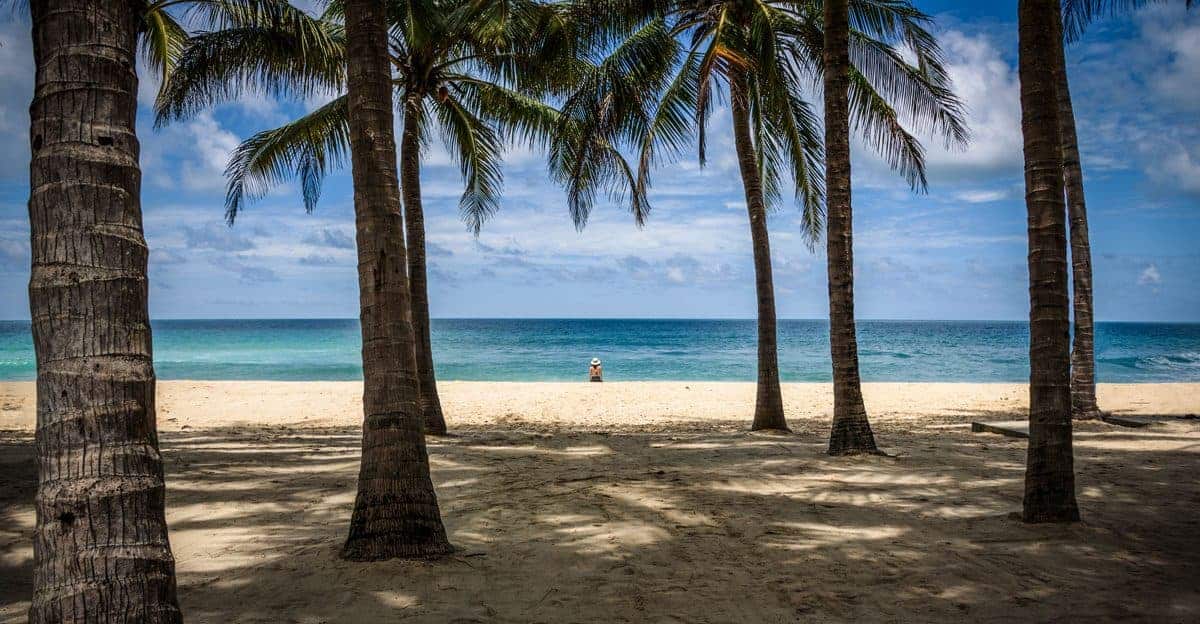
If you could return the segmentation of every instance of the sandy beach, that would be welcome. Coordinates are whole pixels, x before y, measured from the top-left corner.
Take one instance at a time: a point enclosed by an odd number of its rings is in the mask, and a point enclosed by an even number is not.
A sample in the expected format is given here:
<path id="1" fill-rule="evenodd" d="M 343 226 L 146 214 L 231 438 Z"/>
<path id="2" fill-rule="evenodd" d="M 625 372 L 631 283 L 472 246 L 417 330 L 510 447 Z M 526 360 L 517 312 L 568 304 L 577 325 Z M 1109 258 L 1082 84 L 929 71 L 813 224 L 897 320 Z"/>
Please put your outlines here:
<path id="1" fill-rule="evenodd" d="M 747 433 L 755 387 L 740 383 L 441 383 L 442 399 L 453 436 L 430 440 L 431 465 L 455 556 L 433 562 L 346 563 L 336 558 L 351 510 L 358 460 L 359 384 L 347 382 L 166 382 L 159 383 L 158 415 L 168 482 L 167 514 L 177 563 L 180 601 L 188 622 L 560 622 L 1025 621 L 1068 620 L 1185 622 L 1200 620 L 1200 422 L 1200 384 L 1100 385 L 1100 404 L 1116 414 L 1156 416 L 1158 423 L 1137 430 L 1092 421 L 1077 425 L 1075 443 L 1078 494 L 1085 522 L 1069 527 L 1024 525 L 1009 515 L 1020 509 L 1025 441 L 969 431 L 970 420 L 1023 419 L 1027 389 L 1019 384 L 865 384 L 864 391 L 878 441 L 889 457 L 830 458 L 823 453 L 831 414 L 831 389 L 826 384 L 784 384 L 791 435 Z M 23 622 L 31 589 L 34 384 L 0 382 L 0 623 Z"/>

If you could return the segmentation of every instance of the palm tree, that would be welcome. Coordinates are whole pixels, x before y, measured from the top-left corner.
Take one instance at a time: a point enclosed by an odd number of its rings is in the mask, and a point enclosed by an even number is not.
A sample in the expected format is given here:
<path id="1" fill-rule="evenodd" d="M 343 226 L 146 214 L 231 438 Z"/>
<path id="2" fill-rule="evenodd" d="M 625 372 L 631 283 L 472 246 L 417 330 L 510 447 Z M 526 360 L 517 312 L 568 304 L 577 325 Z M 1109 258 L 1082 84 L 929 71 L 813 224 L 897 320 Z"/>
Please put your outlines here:
<path id="1" fill-rule="evenodd" d="M 824 0 L 824 73 L 827 248 L 830 337 L 834 390 L 834 413 L 828 451 L 832 455 L 878 452 L 862 396 L 857 347 L 853 292 L 854 266 L 853 262 L 849 98 L 850 61 L 849 48 L 849 9 L 846 0 Z"/>
<path id="2" fill-rule="evenodd" d="M 1078 140 L 1064 53 L 1060 47 L 1055 53 L 1056 78 L 1058 93 L 1058 113 L 1062 142 L 1064 178 L 1069 221 L 1073 293 L 1074 330 L 1071 359 L 1072 414 L 1077 419 L 1092 419 L 1102 415 L 1096 396 L 1094 337 L 1094 319 L 1091 254 L 1088 221 Z M 1098 16 L 1135 9 L 1149 0 L 1064 0 L 1061 17 L 1065 24 L 1063 45 L 1078 39 L 1089 24 Z M 1196 4 L 1195 0 L 1184 0 L 1189 9 Z"/>
<path id="3" fill-rule="evenodd" d="M 581 0 L 572 7 L 573 18 L 589 26 L 591 54 L 601 57 L 563 107 L 560 138 L 551 151 L 553 171 L 567 185 L 571 211 L 578 227 L 583 226 L 600 191 L 628 202 L 639 226 L 649 214 L 650 170 L 664 158 L 677 157 L 695 136 L 701 165 L 706 161 L 706 124 L 723 82 L 728 88 L 735 143 L 750 225 L 758 306 L 758 382 L 753 428 L 787 430 L 778 376 L 775 305 L 766 214 L 780 199 L 786 183 L 792 184 L 810 244 L 819 238 L 823 217 L 822 135 L 804 87 L 822 75 L 824 38 L 819 1 L 685 0 Z M 849 69 L 849 115 L 866 140 L 916 187 L 925 187 L 923 149 L 901 122 L 903 118 L 930 128 L 953 142 L 966 141 L 961 105 L 950 91 L 937 43 L 925 29 L 928 18 L 907 3 L 888 0 L 856 0 L 851 7 L 854 27 L 848 34 L 852 63 Z M 909 64 L 895 46 L 910 48 L 917 62 Z M 625 151 L 638 155 L 635 168 L 622 157 Z"/>
<path id="4" fill-rule="evenodd" d="M 437 390 L 431 346 L 423 208 L 420 182 L 421 153 L 431 135 L 439 133 L 458 162 L 466 185 L 459 204 L 461 216 L 475 234 L 498 208 L 502 182 L 500 163 L 504 140 L 516 138 L 533 144 L 549 134 L 558 113 L 537 98 L 544 89 L 564 76 L 539 71 L 547 58 L 569 48 L 569 39 L 554 8 L 529 0 L 493 0 L 487 3 L 464 0 L 390 0 L 387 4 L 393 86 L 403 121 L 400 150 L 400 174 L 408 254 L 408 271 L 421 406 L 427 433 L 446 434 L 446 425 Z M 157 105 L 160 123 L 182 118 L 247 89 L 277 94 L 310 96 L 321 90 L 340 94 L 329 103 L 290 123 L 258 133 L 239 145 L 228 166 L 227 217 L 231 223 L 248 200 L 260 197 L 270 188 L 293 176 L 301 180 L 306 208 L 311 211 L 318 200 L 324 176 L 344 164 L 348 141 L 347 101 L 344 94 L 345 38 L 341 24 L 345 8 L 339 0 L 330 3 L 321 19 L 308 18 L 307 24 L 236 23 L 194 37 L 187 45 Z"/>
<path id="5" fill-rule="evenodd" d="M 1092 419 L 1100 416 L 1096 395 L 1094 342 L 1094 323 L 1091 250 L 1080 153 L 1065 57 L 1064 43 L 1061 39 L 1052 52 L 1057 94 L 1057 112 L 1060 129 L 1063 174 L 1068 214 L 1072 276 L 1074 329 L 1071 356 L 1071 378 L 1070 382 L 1073 418 Z M 1056 12 L 1059 18 L 1056 28 L 1062 30 L 1062 16 Z"/>
<path id="6" fill-rule="evenodd" d="M 346 101 L 355 198 L 364 379 L 364 417 L 362 453 L 356 501 L 342 557 L 352 560 L 378 560 L 396 557 L 431 557 L 451 552 L 431 479 L 421 417 L 404 244 L 392 116 L 393 104 L 386 8 L 383 0 L 345 0 L 345 21 L 347 46 Z"/>
<path id="7" fill-rule="evenodd" d="M 182 622 L 164 511 L 164 473 L 156 433 L 155 380 L 147 302 L 147 248 L 143 237 L 140 198 L 139 144 L 136 134 L 137 91 L 136 56 L 139 37 L 150 44 L 142 48 L 151 62 L 165 67 L 173 47 L 170 35 L 179 32 L 170 16 L 143 3 L 84 0 L 34 0 L 30 3 L 37 85 L 30 110 L 32 155 L 29 209 L 32 240 L 32 266 L 29 295 L 38 380 L 37 418 L 38 484 L 34 541 L 34 594 L 29 615 L 30 622 L 105 621 Z"/>
<path id="8" fill-rule="evenodd" d="M 1019 7 L 1019 65 L 1028 221 L 1030 298 L 1030 437 L 1028 445 L 1023 517 L 1026 522 L 1069 522 L 1078 520 L 1073 467 L 1070 379 L 1069 318 L 1067 295 L 1067 251 L 1061 129 L 1058 117 L 1059 95 L 1054 57 L 1062 52 L 1059 0 L 1021 0 Z"/>

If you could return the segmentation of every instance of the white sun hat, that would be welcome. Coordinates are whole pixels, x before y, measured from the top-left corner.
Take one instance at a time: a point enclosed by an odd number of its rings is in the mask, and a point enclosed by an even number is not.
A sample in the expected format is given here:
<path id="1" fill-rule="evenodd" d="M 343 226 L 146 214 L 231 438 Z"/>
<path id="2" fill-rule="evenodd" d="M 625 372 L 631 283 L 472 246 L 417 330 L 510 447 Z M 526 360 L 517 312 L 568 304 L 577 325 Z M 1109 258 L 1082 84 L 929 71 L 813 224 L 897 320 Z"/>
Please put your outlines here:
<path id="1" fill-rule="evenodd" d="M 598 366 L 601 364 L 601 360 L 598 358 L 593 358 L 591 361 L 591 365 L 594 366 Z"/>

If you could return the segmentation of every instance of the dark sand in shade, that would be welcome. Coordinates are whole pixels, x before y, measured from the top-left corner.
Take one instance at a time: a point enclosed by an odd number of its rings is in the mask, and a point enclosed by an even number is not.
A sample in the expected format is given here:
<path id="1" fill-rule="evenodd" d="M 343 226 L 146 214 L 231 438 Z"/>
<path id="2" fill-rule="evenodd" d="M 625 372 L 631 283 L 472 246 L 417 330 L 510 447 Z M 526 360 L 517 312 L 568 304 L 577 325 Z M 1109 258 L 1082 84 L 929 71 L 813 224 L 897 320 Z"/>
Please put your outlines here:
<path id="1" fill-rule="evenodd" d="M 168 514 L 183 606 L 188 622 L 556 622 L 1029 621 L 1060 620 L 1200 622 L 1200 421 L 1174 417 L 1200 411 L 1200 385 L 1180 384 L 1101 386 L 1101 404 L 1122 414 L 1165 415 L 1163 422 L 1134 430 L 1093 421 L 1076 427 L 1078 491 L 1085 522 L 1071 527 L 1026 526 L 1008 515 L 1020 508 L 1025 441 L 970 431 L 970 420 L 1021 418 L 1025 388 L 1014 384 L 868 384 L 865 392 L 880 444 L 892 457 L 830 458 L 823 454 L 829 419 L 828 386 L 790 383 L 784 387 L 792 436 L 746 433 L 754 392 L 751 384 L 687 383 L 525 384 L 445 383 L 442 396 L 454 437 L 429 440 L 434 473 L 448 530 L 460 553 L 443 561 L 352 564 L 336 559 L 353 499 L 359 443 L 356 383 L 182 382 L 160 383 L 160 420 L 168 480 Z M 0 623 L 24 622 L 30 589 L 34 488 L 32 383 L 0 386 L 0 525 Z"/>

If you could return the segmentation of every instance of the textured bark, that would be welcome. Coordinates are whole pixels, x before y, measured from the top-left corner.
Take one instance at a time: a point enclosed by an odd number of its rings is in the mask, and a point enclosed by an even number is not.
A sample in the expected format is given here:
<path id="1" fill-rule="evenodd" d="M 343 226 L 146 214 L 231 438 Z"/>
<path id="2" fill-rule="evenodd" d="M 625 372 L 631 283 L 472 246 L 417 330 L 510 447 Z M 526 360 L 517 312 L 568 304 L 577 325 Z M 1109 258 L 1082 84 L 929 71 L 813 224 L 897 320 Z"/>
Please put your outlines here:
<path id="1" fill-rule="evenodd" d="M 857 347 L 853 289 L 854 275 L 852 236 L 851 169 L 849 137 L 849 89 L 848 9 L 846 0 L 827 0 L 824 4 L 824 83 L 827 207 L 827 251 L 830 316 L 830 337 L 834 390 L 834 415 L 828 451 L 831 455 L 878 452 L 862 396 Z"/>
<path id="2" fill-rule="evenodd" d="M 404 242 L 392 117 L 392 93 L 384 3 L 380 0 L 347 0 L 345 7 L 345 24 L 348 46 L 347 82 L 358 255 L 364 389 L 363 399 L 364 415 L 362 453 L 356 501 L 342 557 L 353 560 L 378 560 L 396 557 L 431 557 L 450 552 L 430 474 L 419 403 Z"/>
<path id="3" fill-rule="evenodd" d="M 437 388 L 431 345 L 424 223 L 420 177 L 420 109 L 415 103 L 406 103 L 401 146 L 401 174 L 408 259 L 408 274 L 411 302 L 416 361 L 420 395 L 419 403 L 426 434 L 445 435 L 447 430 Z"/>
<path id="4" fill-rule="evenodd" d="M 1054 65 L 1055 47 L 1061 52 L 1061 34 L 1058 27 L 1059 0 L 1019 0 L 1019 61 L 1029 246 L 1030 312 L 1030 436 L 1028 444 L 1023 515 L 1025 522 L 1071 522 L 1079 519 L 1074 482 L 1071 415 L 1069 333 L 1070 328 L 1067 289 L 1067 251 L 1061 135 L 1058 118 L 1058 97 Z"/>
<path id="5" fill-rule="evenodd" d="M 30 3 L 36 71 L 35 95 L 31 107 L 30 214 L 32 261 L 29 295 L 37 370 L 37 429 L 38 483 L 34 540 L 34 589 L 29 622 L 180 622 L 173 565 L 164 513 L 165 488 L 155 420 L 155 380 L 147 302 L 147 248 L 143 237 L 140 198 L 139 144 L 135 132 L 137 85 L 135 55 L 137 19 L 132 3 L 89 0 L 35 0 Z"/>
<path id="6" fill-rule="evenodd" d="M 745 77 L 735 73 L 731 78 L 731 107 L 736 148 L 751 230 L 757 301 L 757 385 L 756 402 L 752 430 L 788 430 L 783 407 L 779 378 L 777 344 L 777 324 L 769 238 L 766 220 L 766 210 L 760 173 L 750 131 L 748 89 Z"/>
<path id="7" fill-rule="evenodd" d="M 1055 47 L 1054 71 L 1057 90 L 1058 120 L 1062 143 L 1062 162 L 1069 223 L 1073 292 L 1074 333 L 1071 357 L 1071 388 L 1073 417 L 1083 419 L 1097 418 L 1100 414 L 1096 398 L 1092 269 L 1087 214 L 1080 155 L 1064 51 L 1061 43 Z M 1056 27 L 1061 33 L 1061 18 Z"/>

